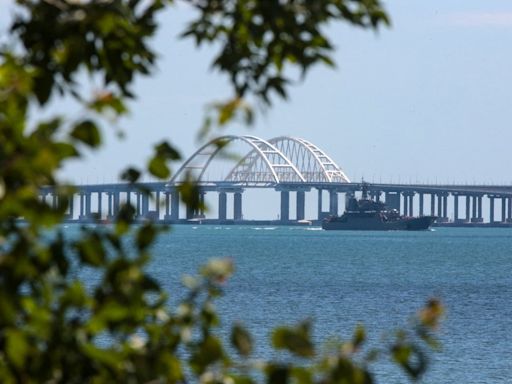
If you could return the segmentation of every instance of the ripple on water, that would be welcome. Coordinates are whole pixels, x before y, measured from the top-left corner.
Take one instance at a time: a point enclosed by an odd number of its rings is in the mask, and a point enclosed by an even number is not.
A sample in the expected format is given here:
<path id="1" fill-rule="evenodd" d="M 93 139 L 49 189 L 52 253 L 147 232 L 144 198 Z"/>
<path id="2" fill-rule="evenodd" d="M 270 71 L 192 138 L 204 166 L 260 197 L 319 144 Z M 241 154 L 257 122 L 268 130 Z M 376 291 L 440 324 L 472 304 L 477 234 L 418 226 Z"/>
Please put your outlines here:
<path id="1" fill-rule="evenodd" d="M 371 342 L 379 343 L 383 333 L 406 323 L 407 319 L 424 303 L 425 299 L 434 295 L 442 298 L 447 307 L 447 314 L 441 330 L 444 351 L 434 356 L 435 364 L 423 381 L 430 383 L 512 383 L 512 307 L 511 303 L 512 291 L 512 230 L 503 228 L 487 229 L 458 229 L 438 228 L 434 231 L 416 232 L 326 232 L 317 227 L 236 227 L 178 226 L 155 245 L 155 258 L 151 267 L 152 272 L 170 292 L 180 292 L 179 276 L 192 273 L 210 257 L 229 256 L 235 260 L 236 273 L 226 287 L 226 295 L 217 305 L 226 324 L 239 319 L 248 325 L 257 340 L 257 354 L 269 357 L 268 332 L 272 326 L 308 318 L 314 319 L 314 336 L 319 341 L 333 336 L 348 338 L 354 326 L 361 321 L 369 328 Z M 400 374 L 387 364 L 380 364 L 378 382 L 405 382 Z M 210 230 L 232 228 L 237 230 Z"/>

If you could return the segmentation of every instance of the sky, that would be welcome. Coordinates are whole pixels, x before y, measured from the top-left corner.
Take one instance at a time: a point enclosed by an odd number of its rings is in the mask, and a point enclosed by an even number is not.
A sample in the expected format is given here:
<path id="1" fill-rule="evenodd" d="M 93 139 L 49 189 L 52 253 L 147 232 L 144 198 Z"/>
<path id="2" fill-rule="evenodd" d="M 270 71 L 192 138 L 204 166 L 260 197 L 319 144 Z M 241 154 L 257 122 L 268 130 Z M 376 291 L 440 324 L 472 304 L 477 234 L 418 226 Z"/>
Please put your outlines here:
<path id="1" fill-rule="evenodd" d="M 330 155 L 351 179 L 388 182 L 498 183 L 512 184 L 509 155 L 512 141 L 511 117 L 512 113 L 512 2 L 505 0 L 433 0 L 427 1 L 393 0 L 384 2 L 393 24 L 376 33 L 338 24 L 330 25 L 328 32 L 336 46 L 335 60 L 338 67 L 334 70 L 320 66 L 313 69 L 304 81 L 289 89 L 289 101 L 277 101 L 271 110 L 259 115 L 253 128 L 236 125 L 219 133 L 250 134 L 265 138 L 286 135 L 301 137 L 314 143 Z M 214 48 L 197 49 L 191 40 L 179 40 L 178 35 L 192 15 L 185 6 L 169 9 L 161 18 L 161 28 L 153 44 L 160 57 L 154 76 L 137 80 L 134 89 L 139 98 L 131 104 L 131 115 L 119 123 L 127 135 L 120 141 L 113 132 L 107 132 L 107 145 L 100 151 L 88 155 L 86 160 L 71 164 L 62 171 L 63 176 L 77 183 L 112 182 L 128 164 L 143 164 L 151 152 L 152 145 L 164 138 L 175 144 L 186 158 L 199 146 L 197 135 L 207 103 L 231 96 L 227 79 L 210 69 L 210 63 L 216 52 Z M 4 32 L 8 23 L 12 1 L 0 0 L 0 31 Z M 67 105 L 59 100 L 50 108 L 57 111 Z"/>

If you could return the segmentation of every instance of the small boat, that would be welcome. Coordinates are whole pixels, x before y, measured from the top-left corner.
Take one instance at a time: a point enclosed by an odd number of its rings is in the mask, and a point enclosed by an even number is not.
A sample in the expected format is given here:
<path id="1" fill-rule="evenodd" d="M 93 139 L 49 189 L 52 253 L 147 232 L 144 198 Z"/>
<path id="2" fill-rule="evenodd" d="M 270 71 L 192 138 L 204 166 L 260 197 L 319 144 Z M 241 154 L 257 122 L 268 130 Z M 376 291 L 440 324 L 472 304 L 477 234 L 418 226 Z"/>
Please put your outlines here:
<path id="1" fill-rule="evenodd" d="M 326 230 L 412 230 L 416 231 L 429 229 L 437 218 L 436 216 L 429 216 L 413 217 L 401 216 L 396 209 L 389 210 L 383 202 L 378 201 L 374 201 L 368 198 L 367 185 L 363 182 L 362 194 L 362 198 L 358 200 L 353 197 L 349 199 L 346 212 L 340 216 L 330 216 L 323 220 L 322 224 L 322 228 Z"/>

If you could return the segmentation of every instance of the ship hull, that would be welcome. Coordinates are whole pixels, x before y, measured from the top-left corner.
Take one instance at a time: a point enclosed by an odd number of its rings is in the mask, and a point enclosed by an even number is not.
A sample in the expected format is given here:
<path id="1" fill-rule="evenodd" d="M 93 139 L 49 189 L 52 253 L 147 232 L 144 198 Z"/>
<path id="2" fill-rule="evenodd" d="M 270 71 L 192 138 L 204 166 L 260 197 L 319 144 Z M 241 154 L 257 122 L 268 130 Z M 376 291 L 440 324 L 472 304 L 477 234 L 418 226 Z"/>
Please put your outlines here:
<path id="1" fill-rule="evenodd" d="M 390 221 L 383 221 L 376 218 L 365 218 L 361 217 L 349 218 L 340 217 L 332 217 L 323 221 L 322 224 L 322 228 L 326 230 L 359 230 L 382 231 L 404 230 L 413 231 L 428 230 L 437 217 L 434 216 L 425 216 L 414 218 L 410 218 L 402 217 L 396 220 Z"/>

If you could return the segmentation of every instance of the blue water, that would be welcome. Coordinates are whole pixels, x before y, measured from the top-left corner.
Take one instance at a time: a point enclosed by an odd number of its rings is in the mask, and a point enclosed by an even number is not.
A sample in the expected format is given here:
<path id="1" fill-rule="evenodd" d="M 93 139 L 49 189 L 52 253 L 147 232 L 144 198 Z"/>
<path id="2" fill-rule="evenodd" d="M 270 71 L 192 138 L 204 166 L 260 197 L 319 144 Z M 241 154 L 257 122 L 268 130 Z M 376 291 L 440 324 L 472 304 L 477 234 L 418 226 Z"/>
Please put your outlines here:
<path id="1" fill-rule="evenodd" d="M 256 355 L 267 358 L 271 352 L 268 346 L 269 329 L 277 325 L 295 323 L 308 317 L 314 321 L 314 338 L 319 342 L 334 338 L 348 339 L 356 324 L 363 322 L 369 333 L 372 346 L 382 345 L 382 336 L 406 323 L 430 296 L 440 297 L 448 310 L 439 333 L 443 350 L 433 356 L 434 362 L 422 382 L 429 383 L 512 383 L 512 229 L 457 229 L 439 228 L 433 231 L 419 232 L 327 232 L 315 228 L 295 227 L 254 227 L 242 226 L 222 227 L 200 226 L 175 226 L 171 232 L 163 235 L 155 247 L 151 271 L 176 298 L 181 294 L 180 277 L 184 274 L 194 274 L 202 263 L 213 257 L 232 257 L 237 271 L 225 288 L 225 295 L 217 305 L 224 325 L 240 320 L 250 329 L 257 343 Z M 377 367 L 377 382 L 407 382 L 397 369 L 386 363 Z"/>

